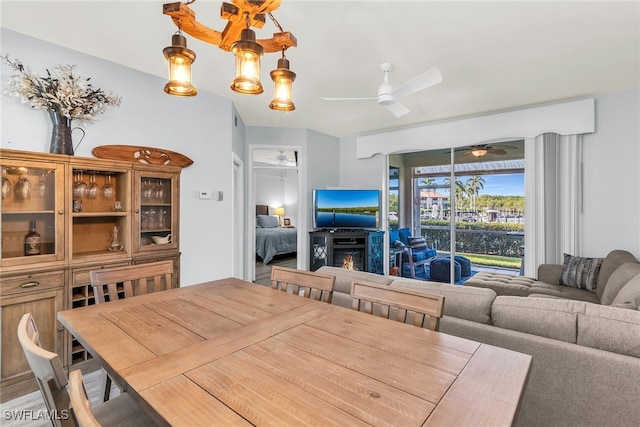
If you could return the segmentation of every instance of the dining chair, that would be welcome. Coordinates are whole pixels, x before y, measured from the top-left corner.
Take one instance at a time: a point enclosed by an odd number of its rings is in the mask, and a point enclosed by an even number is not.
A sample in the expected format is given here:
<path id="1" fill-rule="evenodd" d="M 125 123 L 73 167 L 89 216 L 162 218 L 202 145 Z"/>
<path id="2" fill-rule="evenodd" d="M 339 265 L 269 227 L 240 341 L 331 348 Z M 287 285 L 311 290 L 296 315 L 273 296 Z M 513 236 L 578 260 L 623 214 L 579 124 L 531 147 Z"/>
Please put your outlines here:
<path id="1" fill-rule="evenodd" d="M 43 396 L 48 415 L 54 427 L 60 427 L 84 425 L 79 423 L 72 408 L 72 402 L 71 397 L 66 387 L 68 383 L 63 366 L 58 354 L 47 350 L 41 347 L 38 330 L 33 317 L 31 313 L 25 313 L 20 320 L 17 331 L 18 339 L 22 347 L 28 363 L 34 374 Z M 96 425 L 131 426 L 149 426 L 155 424 L 151 418 L 144 412 L 128 394 L 124 393 L 112 399 L 108 402 L 99 405 L 95 408 L 94 415 L 100 424 Z"/>
<path id="2" fill-rule="evenodd" d="M 351 285 L 351 295 L 353 299 L 352 308 L 357 311 L 378 315 L 382 317 L 427 328 L 438 332 L 440 319 L 443 315 L 445 296 L 435 295 L 409 289 L 393 287 L 370 282 L 354 280 Z"/>
<path id="3" fill-rule="evenodd" d="M 90 279 L 94 294 L 96 304 L 104 303 L 110 301 L 136 296 L 168 289 L 172 288 L 173 270 L 173 262 L 170 260 L 125 266 L 99 269 L 90 271 Z"/>
<path id="4" fill-rule="evenodd" d="M 291 293 L 324 302 L 331 303 L 335 280 L 335 276 L 331 275 L 308 271 L 299 270 L 280 266 L 273 266 L 271 274 L 271 283 L 273 289 L 278 289 L 288 293 L 290 288 Z"/>
<path id="5" fill-rule="evenodd" d="M 69 375 L 69 394 L 73 412 L 80 427 L 100 427 L 101 425 L 96 419 L 91 409 L 91 403 L 87 394 L 82 374 L 80 370 L 72 370 Z"/>
<path id="6" fill-rule="evenodd" d="M 98 304 L 169 289 L 172 287 L 173 271 L 173 264 L 170 260 L 141 264 L 99 269 L 90 271 L 90 279 L 96 304 Z M 102 400 L 106 402 L 109 398 L 112 379 L 106 374 Z"/>

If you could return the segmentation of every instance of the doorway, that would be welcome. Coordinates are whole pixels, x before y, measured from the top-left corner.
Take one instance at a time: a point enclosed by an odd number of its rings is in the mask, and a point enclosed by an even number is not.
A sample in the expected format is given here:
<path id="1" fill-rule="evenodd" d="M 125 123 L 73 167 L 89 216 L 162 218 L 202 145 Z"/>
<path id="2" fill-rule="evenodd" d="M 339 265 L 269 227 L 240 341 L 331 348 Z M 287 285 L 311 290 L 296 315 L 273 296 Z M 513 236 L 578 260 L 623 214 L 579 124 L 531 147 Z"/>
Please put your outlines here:
<path id="1" fill-rule="evenodd" d="M 301 260 L 297 255 L 299 242 L 302 238 L 299 225 L 303 223 L 301 216 L 301 181 L 299 168 L 300 162 L 300 146 L 250 146 L 250 155 L 249 186 L 247 247 L 249 251 L 247 266 L 249 279 L 257 283 L 267 284 L 272 265 L 276 264 L 299 268 Z"/>

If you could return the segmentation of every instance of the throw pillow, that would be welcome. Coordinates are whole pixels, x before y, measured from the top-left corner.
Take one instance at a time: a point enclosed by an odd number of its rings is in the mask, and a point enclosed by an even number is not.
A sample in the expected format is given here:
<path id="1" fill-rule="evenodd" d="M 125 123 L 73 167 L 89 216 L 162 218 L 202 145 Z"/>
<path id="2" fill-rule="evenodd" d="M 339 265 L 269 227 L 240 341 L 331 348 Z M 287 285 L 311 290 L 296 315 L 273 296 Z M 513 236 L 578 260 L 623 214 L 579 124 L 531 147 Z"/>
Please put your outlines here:
<path id="1" fill-rule="evenodd" d="M 399 238 L 403 243 L 408 244 L 408 240 L 411 234 L 411 230 L 408 228 L 398 228 Z"/>
<path id="2" fill-rule="evenodd" d="M 592 292 L 596 292 L 598 275 L 604 258 L 586 258 L 573 256 L 565 253 L 561 275 L 559 280 L 559 284 L 585 290 Z"/>
<path id="3" fill-rule="evenodd" d="M 425 250 L 427 249 L 427 245 L 425 240 L 424 237 L 409 237 L 408 240 L 408 246 L 409 246 L 415 251 Z"/>

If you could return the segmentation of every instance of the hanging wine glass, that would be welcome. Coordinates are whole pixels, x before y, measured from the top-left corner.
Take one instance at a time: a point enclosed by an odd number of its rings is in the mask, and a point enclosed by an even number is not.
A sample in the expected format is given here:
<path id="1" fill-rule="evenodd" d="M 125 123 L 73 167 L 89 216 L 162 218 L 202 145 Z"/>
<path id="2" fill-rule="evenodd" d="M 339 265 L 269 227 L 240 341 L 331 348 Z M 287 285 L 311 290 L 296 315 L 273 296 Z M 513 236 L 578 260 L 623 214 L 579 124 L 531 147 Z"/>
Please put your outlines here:
<path id="1" fill-rule="evenodd" d="M 83 180 L 83 173 L 81 170 L 78 175 L 78 180 L 75 184 L 73 189 L 73 193 L 74 197 L 79 198 L 83 198 L 86 196 L 87 192 L 87 185 Z"/>
<path id="2" fill-rule="evenodd" d="M 15 190 L 15 194 L 17 199 L 29 199 L 31 196 L 31 184 L 27 177 L 27 173 L 26 168 L 23 174 L 16 186 Z"/>
<path id="3" fill-rule="evenodd" d="M 42 173 L 39 181 L 36 185 L 36 192 L 40 197 L 44 197 L 46 194 L 46 190 L 47 190 L 46 186 L 46 182 L 45 173 Z"/>
<path id="4" fill-rule="evenodd" d="M 104 184 L 102 191 L 103 195 L 104 198 L 109 199 L 113 198 L 115 193 L 115 190 L 111 182 L 111 174 L 107 175 L 105 186 Z"/>
<path id="5" fill-rule="evenodd" d="M 96 183 L 95 178 L 97 173 L 93 172 L 90 178 L 90 183 L 87 189 L 87 197 L 92 199 L 97 197 L 100 191 L 100 186 Z"/>
<path id="6" fill-rule="evenodd" d="M 2 184 L 1 189 L 2 199 L 5 199 L 11 196 L 11 183 L 8 178 L 7 175 L 7 169 L 3 167 L 2 172 Z"/>

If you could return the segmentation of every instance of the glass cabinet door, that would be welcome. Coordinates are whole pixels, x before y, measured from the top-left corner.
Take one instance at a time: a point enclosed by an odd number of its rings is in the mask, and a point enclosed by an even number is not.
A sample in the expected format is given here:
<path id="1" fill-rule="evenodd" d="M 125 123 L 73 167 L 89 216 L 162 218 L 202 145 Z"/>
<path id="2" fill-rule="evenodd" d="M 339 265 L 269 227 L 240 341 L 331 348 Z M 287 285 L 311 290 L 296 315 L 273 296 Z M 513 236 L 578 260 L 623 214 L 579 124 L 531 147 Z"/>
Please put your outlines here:
<path id="1" fill-rule="evenodd" d="M 1 159 L 0 164 L 2 176 L 1 250 L 0 265 L 4 267 L 64 260 L 64 165 L 55 163 Z"/>
<path id="2" fill-rule="evenodd" d="M 147 251 L 154 251 L 178 248 L 177 226 L 178 222 L 178 174 L 140 171 L 136 171 L 135 178 L 134 200 L 138 203 L 134 218 L 134 229 L 137 230 L 134 245 L 134 252 Z"/>
<path id="3" fill-rule="evenodd" d="M 72 163 L 71 168 L 69 193 L 71 197 L 70 206 L 71 212 L 71 258 L 75 263 L 89 261 L 96 259 L 127 257 L 130 253 L 131 247 L 129 240 L 130 230 L 130 170 L 109 167 L 105 164 L 78 161 Z"/>

